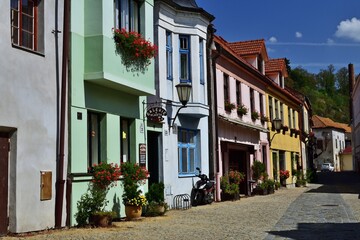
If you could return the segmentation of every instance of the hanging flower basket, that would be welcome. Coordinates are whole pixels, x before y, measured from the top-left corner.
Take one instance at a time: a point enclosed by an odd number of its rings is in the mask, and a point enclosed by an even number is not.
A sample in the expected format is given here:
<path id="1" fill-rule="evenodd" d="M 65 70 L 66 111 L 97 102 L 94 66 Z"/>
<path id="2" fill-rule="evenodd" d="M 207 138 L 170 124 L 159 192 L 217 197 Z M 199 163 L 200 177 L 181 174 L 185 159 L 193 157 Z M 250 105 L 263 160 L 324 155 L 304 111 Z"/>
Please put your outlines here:
<path id="1" fill-rule="evenodd" d="M 136 32 L 129 32 L 124 29 L 113 29 L 113 38 L 115 43 L 116 51 L 115 49 L 116 54 L 120 55 L 122 63 L 128 71 L 145 73 L 148 67 L 151 63 L 151 58 L 155 57 L 157 53 L 157 46 L 146 40 L 140 34 Z"/>
<path id="2" fill-rule="evenodd" d="M 258 112 L 257 111 L 253 111 L 251 114 L 251 117 L 253 121 L 255 121 L 259 119 L 259 117 L 260 117 Z"/>
<path id="3" fill-rule="evenodd" d="M 242 116 L 247 114 L 248 112 L 248 108 L 243 104 L 237 106 L 237 110 L 238 116 L 239 114 L 242 118 Z"/>

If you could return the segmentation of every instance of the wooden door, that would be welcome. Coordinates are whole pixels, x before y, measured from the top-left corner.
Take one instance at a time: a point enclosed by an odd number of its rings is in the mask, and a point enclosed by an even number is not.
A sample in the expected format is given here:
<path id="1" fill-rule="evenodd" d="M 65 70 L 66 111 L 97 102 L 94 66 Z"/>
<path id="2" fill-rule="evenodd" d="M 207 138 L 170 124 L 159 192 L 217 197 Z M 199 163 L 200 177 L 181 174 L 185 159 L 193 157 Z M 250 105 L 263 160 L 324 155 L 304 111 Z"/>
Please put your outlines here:
<path id="1" fill-rule="evenodd" d="M 2 136 L 0 132 L 0 235 L 6 234 L 8 229 L 8 169 L 9 143 L 9 139 L 10 138 Z"/>

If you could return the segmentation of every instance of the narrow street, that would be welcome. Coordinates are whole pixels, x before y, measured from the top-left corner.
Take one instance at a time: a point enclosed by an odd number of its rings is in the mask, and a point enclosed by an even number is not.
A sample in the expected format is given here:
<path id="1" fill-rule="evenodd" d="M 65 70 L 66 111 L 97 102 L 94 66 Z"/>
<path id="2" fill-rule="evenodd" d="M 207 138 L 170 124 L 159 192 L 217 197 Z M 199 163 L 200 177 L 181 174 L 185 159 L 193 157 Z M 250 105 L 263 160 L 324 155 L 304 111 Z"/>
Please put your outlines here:
<path id="1" fill-rule="evenodd" d="M 194 207 L 188 210 L 171 210 L 164 217 L 144 218 L 138 221 L 126 222 L 128 221 L 115 222 L 112 228 L 80 229 L 74 228 L 62 230 L 52 230 L 31 236 L 4 237 L 3 240 L 14 239 L 267 239 L 356 239 L 360 239 L 360 225 L 358 219 L 360 219 L 360 202 L 359 198 L 360 188 L 360 177 L 353 173 L 318 173 L 320 181 L 316 184 L 310 184 L 304 188 L 282 188 L 271 195 L 243 198 L 239 201 L 215 203 L 210 205 Z"/>

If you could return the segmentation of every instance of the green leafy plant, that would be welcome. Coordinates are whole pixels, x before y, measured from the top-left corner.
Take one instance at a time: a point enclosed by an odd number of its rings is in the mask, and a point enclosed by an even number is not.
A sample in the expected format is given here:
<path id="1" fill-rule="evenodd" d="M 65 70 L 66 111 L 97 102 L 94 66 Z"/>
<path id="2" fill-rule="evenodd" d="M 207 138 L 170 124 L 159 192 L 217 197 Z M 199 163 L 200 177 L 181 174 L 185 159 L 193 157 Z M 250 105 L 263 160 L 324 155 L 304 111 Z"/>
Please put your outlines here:
<path id="1" fill-rule="evenodd" d="M 252 168 L 253 173 L 252 175 L 253 179 L 258 180 L 262 179 L 262 177 L 263 179 L 266 172 L 265 165 L 265 164 L 257 160 L 255 160 L 251 168 Z"/>
<path id="2" fill-rule="evenodd" d="M 124 192 L 122 196 L 124 205 L 137 205 L 134 203 L 143 204 L 143 198 L 141 197 L 142 191 L 138 189 L 141 184 L 144 184 L 148 176 L 148 171 L 144 168 L 139 166 L 138 164 L 129 162 L 125 162 L 120 165 L 120 170 L 123 177 L 123 181 L 122 183 L 124 188 Z M 147 199 L 144 196 L 145 200 Z"/>
<path id="3" fill-rule="evenodd" d="M 82 195 L 80 199 L 77 203 L 77 213 L 75 214 L 75 218 L 79 226 L 83 226 L 89 223 L 89 219 L 92 215 L 107 214 L 110 218 L 113 214 L 105 210 L 105 208 L 109 202 L 106 198 L 108 191 L 111 187 L 115 186 L 118 179 L 120 175 L 120 170 L 118 166 L 111 163 L 104 163 L 102 162 L 98 164 L 94 164 L 90 169 L 89 167 L 89 172 L 93 174 L 93 178 L 88 186 L 87 192 Z"/>
<path id="4" fill-rule="evenodd" d="M 258 112 L 257 111 L 253 111 L 251 114 L 251 117 L 253 121 L 258 120 L 260 116 Z"/>
<path id="5" fill-rule="evenodd" d="M 265 123 L 263 122 L 268 122 L 269 120 L 270 119 L 266 116 L 262 114 L 261 113 L 260 117 L 261 122 Z"/>
<path id="6" fill-rule="evenodd" d="M 245 174 L 241 172 L 237 171 L 229 171 L 229 173 L 221 177 L 220 182 L 220 188 L 221 188 L 223 193 L 228 195 L 232 196 L 233 200 L 239 193 L 239 185 L 245 178 Z"/>
<path id="7" fill-rule="evenodd" d="M 164 191 L 165 187 L 163 183 L 161 182 L 159 183 L 155 183 L 151 184 L 148 191 L 145 195 L 149 203 L 153 203 L 151 202 L 162 204 L 160 203 L 164 203 Z"/>
<path id="8" fill-rule="evenodd" d="M 121 56 L 122 64 L 129 70 L 133 72 L 139 72 L 144 73 L 147 69 L 147 68 L 151 63 L 151 58 L 155 57 L 157 53 L 157 46 L 146 40 L 139 33 L 135 32 L 129 32 L 124 29 L 113 29 L 113 38 L 115 43 L 116 49 L 116 53 Z"/>
<path id="9" fill-rule="evenodd" d="M 225 101 L 224 104 L 225 110 L 230 112 L 237 107 L 234 105 L 236 104 L 232 103 L 228 102 L 230 101 Z"/>
<path id="10" fill-rule="evenodd" d="M 248 112 L 248 108 L 243 104 L 239 105 L 237 107 L 237 113 L 241 116 L 246 115 Z"/>

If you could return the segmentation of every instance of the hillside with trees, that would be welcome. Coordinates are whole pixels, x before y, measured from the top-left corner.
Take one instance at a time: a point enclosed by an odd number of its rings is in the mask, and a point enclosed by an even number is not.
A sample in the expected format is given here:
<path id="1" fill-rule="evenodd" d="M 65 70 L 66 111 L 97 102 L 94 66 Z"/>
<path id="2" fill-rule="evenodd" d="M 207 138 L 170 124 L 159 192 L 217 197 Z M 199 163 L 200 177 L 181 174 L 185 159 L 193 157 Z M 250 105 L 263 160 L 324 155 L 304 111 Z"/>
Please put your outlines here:
<path id="1" fill-rule="evenodd" d="M 330 118 L 334 121 L 344 123 L 349 123 L 350 119 L 349 115 L 349 92 L 348 69 L 344 67 L 335 72 L 335 69 L 333 65 L 329 65 L 327 69 L 323 69 L 317 74 L 310 73 L 303 68 L 299 67 L 291 69 L 288 64 L 289 76 L 286 82 L 287 86 L 296 90 L 308 97 L 312 105 L 313 115 L 317 115 Z"/>

